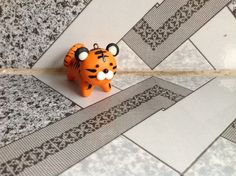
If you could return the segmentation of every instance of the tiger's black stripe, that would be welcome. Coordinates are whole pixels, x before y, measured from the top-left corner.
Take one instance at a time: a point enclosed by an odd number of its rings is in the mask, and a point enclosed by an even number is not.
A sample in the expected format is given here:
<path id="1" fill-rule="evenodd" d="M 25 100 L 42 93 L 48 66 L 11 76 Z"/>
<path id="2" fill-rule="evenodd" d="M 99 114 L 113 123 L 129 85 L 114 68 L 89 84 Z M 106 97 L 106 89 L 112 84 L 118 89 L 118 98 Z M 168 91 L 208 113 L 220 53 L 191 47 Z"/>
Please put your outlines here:
<path id="1" fill-rule="evenodd" d="M 91 89 L 92 87 L 92 85 L 90 84 L 88 84 L 88 89 Z"/>
<path id="2" fill-rule="evenodd" d="M 85 69 L 88 71 L 94 73 L 98 71 L 95 69 Z"/>
<path id="3" fill-rule="evenodd" d="M 106 51 L 98 50 L 100 51 L 96 51 L 95 54 L 97 55 L 101 54 L 106 53 Z"/>
<path id="4" fill-rule="evenodd" d="M 98 76 L 94 75 L 90 75 L 87 77 L 92 78 L 96 78 Z"/>
<path id="5" fill-rule="evenodd" d="M 100 55 L 99 57 L 98 55 L 98 59 L 106 57 L 110 57 L 106 55 Z"/>

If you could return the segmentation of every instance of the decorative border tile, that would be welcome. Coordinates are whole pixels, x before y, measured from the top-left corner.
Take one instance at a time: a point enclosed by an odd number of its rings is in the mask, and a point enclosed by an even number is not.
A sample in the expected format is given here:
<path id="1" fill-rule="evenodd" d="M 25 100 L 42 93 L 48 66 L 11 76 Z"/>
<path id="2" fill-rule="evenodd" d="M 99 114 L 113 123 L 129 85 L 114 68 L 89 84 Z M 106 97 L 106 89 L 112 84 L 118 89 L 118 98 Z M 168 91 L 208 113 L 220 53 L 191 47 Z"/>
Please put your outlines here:
<path id="1" fill-rule="evenodd" d="M 108 136 L 109 140 L 110 140 L 117 136 L 135 124 L 148 117 L 141 113 L 137 113 L 138 109 L 148 107 L 152 109 L 145 110 L 147 114 L 154 113 L 152 111 L 168 107 L 180 100 L 190 93 L 189 91 L 153 77 L 142 82 L 142 84 L 138 84 L 112 97 L 110 97 L 99 104 L 105 103 L 109 108 L 92 117 L 85 114 L 87 119 L 79 124 L 59 133 L 61 128 L 57 126 L 57 123 L 48 127 L 48 131 L 55 131 L 52 129 L 57 129 L 58 134 L 50 138 L 50 135 L 46 135 L 47 140 L 39 145 L 28 149 L 23 152 L 18 151 L 16 156 L 11 159 L 9 155 L 5 156 L 4 150 L 10 151 L 11 146 L 8 146 L 0 150 L 0 155 L 15 174 L 21 173 L 34 166 L 38 165 L 42 162 L 53 158 L 54 154 L 59 153 L 54 157 L 57 157 L 61 155 L 70 148 L 81 143 L 80 141 L 86 138 L 87 144 L 88 142 L 90 137 L 96 137 L 96 133 L 107 128 L 108 130 L 107 135 L 111 129 L 116 130 L 115 135 Z M 78 112 L 79 119 L 84 119 L 84 117 L 79 114 L 84 112 L 89 112 L 89 110 L 94 109 L 93 114 L 100 108 L 90 107 Z M 34 139 L 42 138 L 43 135 L 39 132 L 27 137 L 31 138 L 35 135 Z M 64 125 L 67 121 L 78 116 L 75 114 L 69 118 L 63 119 L 60 123 Z M 119 102 L 121 97 L 125 100 L 115 105 L 112 105 L 111 100 L 113 99 Z M 81 152 L 87 153 L 80 148 L 76 147 L 78 155 L 81 157 Z M 128 92 L 134 95 L 129 98 L 124 95 L 128 93 Z M 158 105 L 153 105 L 153 101 L 159 101 Z M 141 93 L 134 94 L 138 89 Z M 21 144 L 14 144 L 13 142 L 12 147 L 15 145 L 19 146 Z M 26 140 L 30 139 L 23 138 L 22 142 Z M 65 167 L 69 163 L 67 159 L 68 163 L 64 163 Z M 129 112 L 128 118 L 124 119 Z M 89 147 L 96 149 L 93 145 Z M 126 125 L 121 125 L 125 121 Z M 71 125 L 76 125 L 74 120 L 74 124 L 68 124 Z M 149 84 L 150 88 L 146 88 Z M 45 128 L 43 131 L 45 136 Z M 23 145 L 21 141 L 17 141 Z M 150 105 L 154 106 L 153 109 Z M 136 114 L 135 117 L 132 113 Z M 99 106 L 98 104 L 93 106 Z M 120 126 L 116 124 L 115 123 L 120 124 Z M 113 127 L 110 125 L 116 125 Z M 102 143 L 102 137 L 100 143 Z"/>
<path id="2" fill-rule="evenodd" d="M 155 51 L 158 47 L 160 45 L 168 39 L 170 35 L 174 34 L 175 30 L 176 31 L 186 22 L 197 12 L 210 0 L 200 0 L 202 1 L 196 0 L 189 0 L 186 4 L 182 6 L 177 10 L 173 16 L 172 16 L 166 21 L 157 29 L 156 30 L 151 27 L 145 19 L 141 19 L 134 27 L 133 30 L 138 34 L 139 34 L 143 41 L 148 44 L 151 48 L 151 49 Z"/>
<path id="3" fill-rule="evenodd" d="M 166 0 L 157 8 L 155 5 L 152 10 L 146 15 L 125 35 L 123 39 L 129 47 L 133 49 L 137 54 L 141 58 L 148 64 L 150 68 L 154 68 L 173 51 L 181 44 L 197 31 L 202 26 L 208 21 L 227 4 L 231 0 L 214 0 L 216 1 L 208 0 L 182 0 L 181 2 L 176 0 Z"/>
<path id="4" fill-rule="evenodd" d="M 236 119 L 227 129 L 222 135 L 222 137 L 223 137 L 235 143 L 236 143 Z"/>

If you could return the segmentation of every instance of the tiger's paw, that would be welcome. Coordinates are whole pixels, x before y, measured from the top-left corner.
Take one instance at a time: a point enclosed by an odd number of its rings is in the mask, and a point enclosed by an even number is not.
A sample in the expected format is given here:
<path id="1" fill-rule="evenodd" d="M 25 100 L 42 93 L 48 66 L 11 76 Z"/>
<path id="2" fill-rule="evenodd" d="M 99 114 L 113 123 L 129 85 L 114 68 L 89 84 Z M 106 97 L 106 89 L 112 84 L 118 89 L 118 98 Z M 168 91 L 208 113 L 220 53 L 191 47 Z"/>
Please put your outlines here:
<path id="1" fill-rule="evenodd" d="M 104 92 L 109 92 L 111 89 L 111 85 L 112 84 L 108 83 L 101 86 L 101 87 Z"/>
<path id="2" fill-rule="evenodd" d="M 80 87 L 82 96 L 86 97 L 90 95 L 92 92 L 94 88 L 94 86 L 90 84 L 84 85 L 86 84 L 82 84 Z"/>

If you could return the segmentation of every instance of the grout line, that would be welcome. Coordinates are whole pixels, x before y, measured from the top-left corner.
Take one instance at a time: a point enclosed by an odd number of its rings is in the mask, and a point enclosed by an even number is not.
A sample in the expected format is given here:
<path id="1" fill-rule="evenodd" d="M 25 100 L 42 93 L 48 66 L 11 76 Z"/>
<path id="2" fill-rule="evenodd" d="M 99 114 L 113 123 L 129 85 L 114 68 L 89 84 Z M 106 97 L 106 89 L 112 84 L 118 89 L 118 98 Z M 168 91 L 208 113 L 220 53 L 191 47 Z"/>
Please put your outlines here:
<path id="1" fill-rule="evenodd" d="M 153 70 L 155 68 L 152 68 L 148 65 L 150 64 L 147 64 L 145 60 L 140 56 L 139 55 L 129 44 L 124 41 L 126 40 L 122 40 L 129 48 L 132 52 L 133 51 L 134 54 L 141 60 L 142 60 L 145 65 L 148 66 L 149 69 Z"/>
<path id="2" fill-rule="evenodd" d="M 157 3 L 153 6 L 140 18 L 135 24 L 135 25 L 132 26 L 130 30 L 127 30 L 129 31 L 125 33 L 120 39 L 121 40 L 118 40 L 117 44 L 118 43 L 130 32 L 139 21 L 143 18 L 154 8 L 159 8 L 161 4 L 165 1 L 165 0 L 163 2 L 159 4 L 159 6 L 155 6 L 159 3 Z"/>
<path id="3" fill-rule="evenodd" d="M 121 91 L 122 89 L 118 87 L 111 83 L 111 86 Z"/>
<path id="4" fill-rule="evenodd" d="M 64 33 L 72 24 L 80 15 L 88 6 L 93 0 L 90 0 L 90 2 L 88 2 L 85 6 L 78 14 L 71 22 L 68 26 L 67 24 L 67 27 L 58 35 L 57 39 L 53 41 L 47 49 L 40 55 L 35 63 L 34 62 L 30 68 L 33 68 L 36 64 L 42 57 L 54 44 Z"/>
<path id="5" fill-rule="evenodd" d="M 205 86 L 209 83 L 215 79 L 215 77 L 209 80 L 205 83 L 196 89 L 195 90 L 191 90 L 192 92 L 187 95 L 182 99 L 180 101 L 184 100 L 186 98 L 192 94 L 197 91 L 201 88 Z M 179 101 L 175 103 L 164 110 L 164 111 L 170 108 L 179 102 Z M 184 88 L 185 88 L 185 87 L 184 86 Z M 187 88 L 186 87 L 186 89 L 187 89 Z M 190 90 L 190 89 L 189 88 L 189 90 Z"/>
<path id="6" fill-rule="evenodd" d="M 38 81 L 49 87 L 54 90 L 54 91 L 58 93 L 62 96 L 74 103 L 78 106 L 79 106 L 80 109 L 84 109 L 84 108 L 75 102 L 70 99 L 66 96 L 61 93 L 46 83 L 40 79 L 33 75 L 31 76 L 35 78 L 38 80 Z"/>
<path id="7" fill-rule="evenodd" d="M 207 148 L 203 150 L 195 160 L 184 170 L 182 174 L 184 175 L 199 159 L 204 155 L 202 154 L 205 154 L 210 147 L 217 141 L 228 128 L 229 127 L 231 126 L 232 122 L 234 122 L 235 118 L 223 131 L 223 132 L 218 135 L 208 146 Z"/>
<path id="8" fill-rule="evenodd" d="M 80 160 L 76 163 L 66 168 L 62 171 L 58 173 L 58 176 L 64 172 L 70 169 L 81 162 L 85 159 L 91 155 L 95 153 L 99 150 L 107 145 L 114 140 L 115 140 L 121 136 L 119 134 L 118 136 L 111 140 L 110 140 L 103 145 L 101 146 L 97 149 L 92 152 L 89 152 L 91 153 L 87 155 Z"/>
<path id="9" fill-rule="evenodd" d="M 227 6 L 227 7 L 230 12 L 233 16 L 235 19 L 236 17 L 233 12 L 229 7 L 229 3 Z"/>
<path id="10" fill-rule="evenodd" d="M 3 147 L 4 148 L 8 146 L 17 141 L 21 140 L 26 137 L 35 133 L 45 128 L 49 127 L 49 126 L 58 122 L 59 122 L 59 121 L 71 116 L 70 114 L 69 116 L 63 118 L 53 123 L 39 129 L 20 138 L 5 145 L 0 147 L 0 151 Z M 151 79 L 154 77 L 149 77 L 151 78 L 148 78 L 138 83 L 126 88 L 123 90 L 116 92 L 118 93 L 112 94 L 112 95 L 105 98 L 96 102 L 96 103 L 90 105 L 86 107 L 87 108 L 92 106 L 103 101 L 104 100 L 109 98 L 130 88 L 139 84 L 141 84 L 145 81 L 149 79 Z M 73 114 L 72 115 L 74 115 L 85 109 L 85 108 L 82 108 Z M 47 85 L 47 84 L 43 82 L 43 83 Z M 42 82 L 41 79 L 40 81 Z M 37 77 L 36 79 L 38 79 Z"/>
<path id="11" fill-rule="evenodd" d="M 214 66 L 207 58 L 195 44 L 189 37 L 190 44 L 191 43 L 193 45 L 204 58 L 211 66 L 215 71 L 216 69 Z"/>
<path id="12" fill-rule="evenodd" d="M 173 167 L 168 164 L 153 154 L 138 144 L 134 141 L 125 135 L 123 133 L 122 136 L 123 136 L 128 140 L 133 143 L 140 148 L 153 157 L 161 162 L 168 167 L 176 172 L 181 175 L 181 172 L 180 172 Z"/>
<path id="13" fill-rule="evenodd" d="M 221 135 L 220 137 L 224 138 L 225 140 L 229 141 L 234 144 L 236 145 L 236 142 Z"/>
<path id="14" fill-rule="evenodd" d="M 162 77 L 166 77 L 164 76 L 161 77 L 157 76 L 153 76 L 159 79 L 167 82 L 173 85 L 186 89 L 190 91 L 191 92 L 195 91 L 193 90 L 188 88 L 173 82 L 163 79 Z M 187 94 L 187 96 L 188 96 L 188 95 Z"/>
<path id="15" fill-rule="evenodd" d="M 215 13 L 212 17 L 203 24 L 202 23 L 202 27 L 201 25 L 200 28 L 194 32 L 192 32 L 194 33 L 190 35 L 189 38 L 188 38 L 181 43 L 179 44 L 181 45 L 179 45 L 169 54 L 165 57 L 164 56 L 163 60 L 159 63 L 155 66 L 154 65 L 154 70 L 160 63 L 161 65 L 161 62 L 162 62 L 175 51 L 184 43 L 189 39 L 195 34 L 199 31 L 211 20 L 226 7 L 224 5 L 219 11 Z"/>

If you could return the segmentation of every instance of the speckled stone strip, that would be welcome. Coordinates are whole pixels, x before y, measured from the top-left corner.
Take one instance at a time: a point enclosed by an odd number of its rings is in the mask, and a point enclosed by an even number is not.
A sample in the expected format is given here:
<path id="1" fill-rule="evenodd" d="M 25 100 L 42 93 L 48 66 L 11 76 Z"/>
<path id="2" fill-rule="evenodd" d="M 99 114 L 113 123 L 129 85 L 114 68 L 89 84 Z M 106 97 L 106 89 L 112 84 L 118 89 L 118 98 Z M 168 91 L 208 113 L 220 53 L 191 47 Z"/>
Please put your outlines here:
<path id="1" fill-rule="evenodd" d="M 236 119 L 227 129 L 222 135 L 222 137 L 223 137 L 235 143 L 236 143 Z"/>
<path id="2" fill-rule="evenodd" d="M 22 0 L 13 1 L 9 0 L 0 0 L 0 5 L 0 67 L 7 68 L 31 68 L 34 64 L 40 57 L 53 43 L 62 33 L 73 21 L 87 6 L 92 0 L 47 0 L 43 1 L 39 0 L 30 0 L 26 1 Z"/>
<path id="3" fill-rule="evenodd" d="M 109 142 L 138 123 L 147 118 L 154 113 L 162 109 L 165 109 L 179 101 L 190 93 L 191 91 L 182 87 L 173 84 L 157 78 L 150 78 L 136 85 L 114 95 L 75 114 L 28 136 L 0 149 L 0 155 L 1 161 L 0 165 L 3 169 L 1 174 L 11 174 L 11 170 L 16 175 L 25 175 L 43 176 L 56 175 L 72 165 L 78 162 L 85 157 L 105 144 Z M 9 166 L 9 170 L 4 169 L 6 165 Z"/>
<path id="4" fill-rule="evenodd" d="M 188 39 L 191 36 L 208 21 L 219 11 L 231 1 L 229 0 L 180 0 L 182 1 L 174 0 L 166 0 L 158 7 L 154 6 L 152 10 L 146 15 L 125 35 L 123 39 L 126 43 L 129 46 L 139 55 L 150 68 L 154 68 L 173 51 L 182 43 Z"/>

